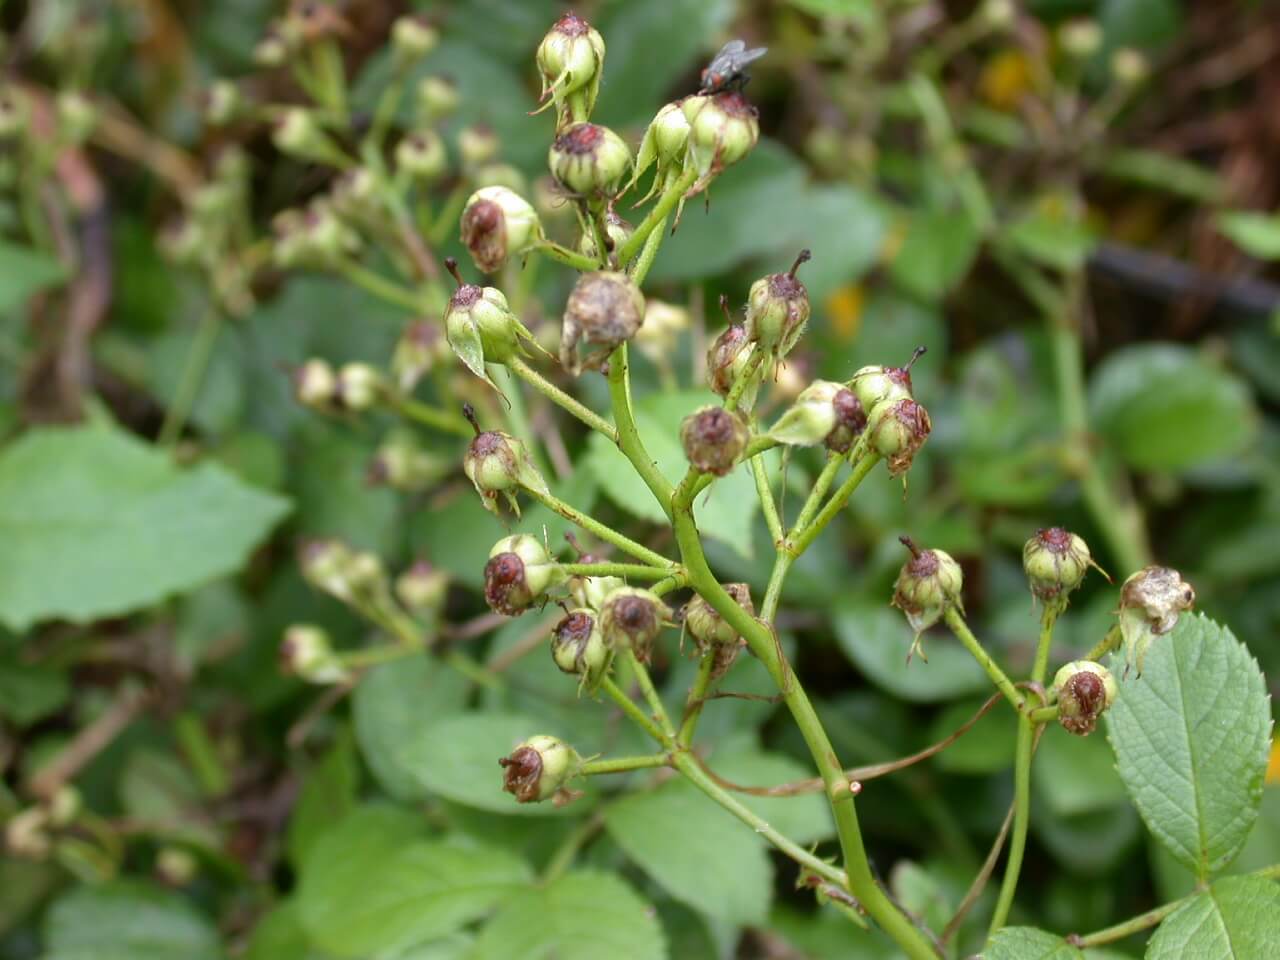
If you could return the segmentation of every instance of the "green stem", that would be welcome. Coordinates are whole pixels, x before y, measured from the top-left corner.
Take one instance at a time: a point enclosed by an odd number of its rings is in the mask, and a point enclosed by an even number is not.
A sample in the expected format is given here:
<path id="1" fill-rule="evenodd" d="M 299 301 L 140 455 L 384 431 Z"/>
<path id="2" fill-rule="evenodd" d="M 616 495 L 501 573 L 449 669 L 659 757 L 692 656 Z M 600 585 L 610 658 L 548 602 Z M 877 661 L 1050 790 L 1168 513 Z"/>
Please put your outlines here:
<path id="1" fill-rule="evenodd" d="M 780 547 L 775 559 L 764 597 L 761 605 L 760 616 L 766 623 L 772 623 L 776 617 L 778 607 L 785 580 L 796 558 L 783 547 Z"/>
<path id="2" fill-rule="evenodd" d="M 507 361 L 508 368 L 533 388 L 589 427 L 601 433 L 615 443 L 618 443 L 618 434 L 614 426 L 576 399 L 549 381 L 529 365 L 523 358 L 515 357 Z"/>
<path id="3" fill-rule="evenodd" d="M 659 568 L 664 575 L 671 574 L 675 566 L 674 562 L 638 543 L 566 503 L 548 491 L 529 487 L 523 487 L 527 493 L 556 513 L 599 538 L 647 564 Z"/>
<path id="4" fill-rule="evenodd" d="M 662 194 L 631 236 L 618 250 L 618 263 L 623 264 L 628 263 L 640 250 L 652 232 L 665 225 L 666 220 L 682 196 L 693 184 L 698 174 L 696 169 L 690 169 L 683 174 Z"/>
<path id="5" fill-rule="evenodd" d="M 665 235 L 666 217 L 664 217 L 647 237 L 639 255 L 630 268 L 631 276 L 634 283 L 639 286 L 643 283 L 654 261 L 663 241 Z"/>
<path id="6" fill-rule="evenodd" d="M 658 726 L 625 692 L 620 689 L 611 677 L 606 676 L 601 681 L 600 687 L 623 711 L 628 717 L 662 745 L 667 746 L 668 742 L 663 732 Z"/>
<path id="7" fill-rule="evenodd" d="M 664 704 L 653 683 L 647 668 L 638 658 L 633 650 L 629 649 L 625 653 L 625 659 L 629 665 L 653 716 L 657 721 L 664 734 L 664 742 L 675 740 L 676 732 Z"/>
<path id="8" fill-rule="evenodd" d="M 568 834 L 550 858 L 542 873 L 541 882 L 544 886 L 551 884 L 566 872 L 573 863 L 581 849 L 587 844 L 604 825 L 604 820 L 598 809 L 594 814 L 581 822 Z"/>
<path id="9" fill-rule="evenodd" d="M 734 382 L 724 400 L 723 408 L 732 412 L 736 410 L 740 399 L 755 379 L 762 366 L 765 356 L 764 351 L 753 347 L 753 353 L 740 375 Z"/>
<path id="10" fill-rule="evenodd" d="M 609 360 L 608 379 L 614 417 L 617 427 L 617 441 L 618 445 L 669 518 L 672 514 L 671 499 L 673 491 L 670 482 L 663 476 L 645 447 L 632 412 L 632 406 L 629 374 L 627 344 L 623 343 L 614 351 Z"/>
<path id="11" fill-rule="evenodd" d="M 418 294 L 383 276 L 355 261 L 344 259 L 335 261 L 335 268 L 350 281 L 373 295 L 387 302 L 402 307 L 414 315 L 423 312 L 424 303 Z"/>
<path id="12" fill-rule="evenodd" d="M 750 458 L 750 463 L 755 482 L 757 494 L 770 536 L 775 545 L 780 544 L 784 538 L 782 523 L 774 496 L 771 488 L 762 455 Z"/>
<path id="13" fill-rule="evenodd" d="M 179 383 L 159 433 L 157 441 L 161 447 L 171 447 L 180 436 L 198 397 L 220 329 L 221 317 L 220 311 L 211 303 L 205 308 L 191 346 L 187 354 Z"/>
<path id="14" fill-rule="evenodd" d="M 686 701 L 685 714 L 676 740 L 681 746 L 688 747 L 691 743 L 711 684 L 715 661 L 715 655 L 709 652 L 701 658 L 695 680 L 689 691 Z"/>
<path id="15" fill-rule="evenodd" d="M 1025 700 L 1004 672 L 995 662 L 968 627 L 962 615 L 954 605 L 947 608 L 945 615 L 945 621 L 955 635 L 983 668 L 996 686 L 1020 715 L 1025 712 Z"/>
<path id="16" fill-rule="evenodd" d="M 587 776 L 621 773 L 630 771 L 668 766 L 671 761 L 666 753 L 655 754 L 586 761 L 580 773 Z"/>
<path id="17" fill-rule="evenodd" d="M 1054 705 L 1033 709 L 1028 715 L 1033 725 L 1043 725 L 1054 721 L 1058 718 L 1059 710 L 1058 705 Z"/>
<path id="18" fill-rule="evenodd" d="M 562 264 L 580 271 L 588 272 L 598 270 L 599 266 L 594 260 L 555 242 L 547 240 L 537 245 L 534 250 Z"/>
<path id="19" fill-rule="evenodd" d="M 1092 661 L 1100 661 L 1101 657 L 1113 650 L 1118 648 L 1123 638 L 1122 632 L 1118 624 L 1114 624 L 1108 631 L 1104 638 L 1085 655 L 1084 659 Z"/>
<path id="20" fill-rule="evenodd" d="M 572 576 L 604 577 L 608 576 L 655 581 L 665 579 L 671 575 L 671 569 L 648 565 L 607 562 L 579 563 L 561 564 L 559 570 Z"/>
<path id="21" fill-rule="evenodd" d="M 824 498 L 845 460 L 842 454 L 830 453 L 826 463 L 814 483 L 809 495 L 798 516 L 792 529 L 793 533 L 803 530 L 811 524 Z"/>
<path id="22" fill-rule="evenodd" d="M 337 654 L 339 660 L 344 666 L 355 669 L 364 668 L 398 660 L 413 656 L 418 656 L 423 653 L 423 649 L 409 647 L 401 643 L 376 646 L 365 649 Z"/>
<path id="23" fill-rule="evenodd" d="M 398 413 L 423 425 L 451 434 L 467 437 L 473 435 L 473 430 L 464 419 L 448 412 L 397 393 L 392 395 L 388 401 L 390 407 Z"/>
<path id="24" fill-rule="evenodd" d="M 549 466 L 529 422 L 522 392 L 513 371 L 507 366 L 505 373 L 509 388 L 505 393 L 508 403 L 507 415 L 513 434 L 522 441 L 530 452 L 534 467 L 543 475 L 549 473 Z M 495 365 L 489 364 L 488 369 L 493 376 Z"/>
<path id="25" fill-rule="evenodd" d="M 788 538 L 789 542 L 788 551 L 797 557 L 805 551 L 828 524 L 843 510 L 852 494 L 880 460 L 879 454 L 869 454 L 861 457 L 855 464 L 851 473 L 809 524 L 798 533 Z"/>

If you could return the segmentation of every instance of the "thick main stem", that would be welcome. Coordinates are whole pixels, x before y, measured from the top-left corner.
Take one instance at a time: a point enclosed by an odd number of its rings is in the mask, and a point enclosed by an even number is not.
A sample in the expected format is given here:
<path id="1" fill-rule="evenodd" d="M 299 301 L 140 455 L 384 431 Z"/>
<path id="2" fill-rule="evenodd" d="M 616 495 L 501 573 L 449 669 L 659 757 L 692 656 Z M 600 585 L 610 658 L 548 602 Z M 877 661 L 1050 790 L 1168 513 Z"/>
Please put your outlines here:
<path id="1" fill-rule="evenodd" d="M 672 486 L 659 470 L 643 444 L 633 413 L 629 376 L 627 344 L 623 343 L 614 351 L 609 360 L 608 380 L 614 417 L 617 427 L 617 443 L 622 452 L 626 456 L 667 515 L 671 516 Z"/>

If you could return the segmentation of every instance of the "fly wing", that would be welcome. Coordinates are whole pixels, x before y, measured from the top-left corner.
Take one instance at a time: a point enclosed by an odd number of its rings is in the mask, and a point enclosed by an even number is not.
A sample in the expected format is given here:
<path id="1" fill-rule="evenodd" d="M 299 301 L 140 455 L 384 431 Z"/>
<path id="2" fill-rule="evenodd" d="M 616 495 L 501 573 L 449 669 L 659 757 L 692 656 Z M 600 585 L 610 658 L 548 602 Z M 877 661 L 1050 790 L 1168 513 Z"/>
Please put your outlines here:
<path id="1" fill-rule="evenodd" d="M 765 55 L 768 49 L 767 46 L 740 51 L 735 57 L 735 65 L 740 70 L 747 65 Z M 746 46 L 741 41 L 737 41 L 742 47 Z"/>
<path id="2" fill-rule="evenodd" d="M 740 39 L 734 39 L 727 42 L 718 52 L 707 67 L 707 73 L 726 75 L 733 73 L 737 59 L 745 49 L 745 42 Z"/>

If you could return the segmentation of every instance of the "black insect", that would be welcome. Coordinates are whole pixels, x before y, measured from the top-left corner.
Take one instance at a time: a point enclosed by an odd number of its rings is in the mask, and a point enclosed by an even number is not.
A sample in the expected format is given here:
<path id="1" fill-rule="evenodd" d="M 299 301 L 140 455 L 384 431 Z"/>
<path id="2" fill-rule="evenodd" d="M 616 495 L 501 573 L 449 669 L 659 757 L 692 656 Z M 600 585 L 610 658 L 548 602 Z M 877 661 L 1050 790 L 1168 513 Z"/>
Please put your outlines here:
<path id="1" fill-rule="evenodd" d="M 744 41 L 740 39 L 734 39 L 724 45 L 701 74 L 700 94 L 708 94 L 728 90 L 741 90 L 749 79 L 746 69 L 749 64 L 763 56 L 767 51 L 766 46 L 748 50 Z"/>

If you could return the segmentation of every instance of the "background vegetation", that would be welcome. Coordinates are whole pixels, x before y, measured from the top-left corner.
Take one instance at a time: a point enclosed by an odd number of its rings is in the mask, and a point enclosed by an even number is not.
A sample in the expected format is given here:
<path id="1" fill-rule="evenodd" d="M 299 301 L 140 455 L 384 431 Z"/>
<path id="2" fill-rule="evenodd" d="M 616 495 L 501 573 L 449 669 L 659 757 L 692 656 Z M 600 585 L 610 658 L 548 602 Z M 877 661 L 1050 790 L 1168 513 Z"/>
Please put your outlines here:
<path id="1" fill-rule="evenodd" d="M 553 610 L 506 622 L 487 614 L 479 589 L 489 547 L 509 529 L 484 510 L 460 468 L 468 433 L 453 413 L 468 398 L 496 422 L 509 414 L 444 354 L 418 395 L 422 408 L 321 416 L 295 402 L 289 376 L 311 357 L 385 367 L 411 314 L 361 271 L 392 275 L 395 255 L 376 246 L 342 265 L 273 261 L 271 218 L 331 188 L 332 171 L 282 154 L 261 116 L 208 125 L 199 95 L 227 77 L 258 104 L 302 100 L 287 71 L 256 67 L 252 53 L 280 8 L 257 1 L 41 2 L 0 5 L 10 92 L 33 110 L 5 133 L 0 227 L 0 818 L 8 822 L 0 873 L 0 958 L 194 958 L 523 956 L 539 923 L 584 938 L 560 956 L 638 955 L 665 936 L 670 957 L 892 955 L 794 883 L 795 867 L 689 789 L 631 790 L 591 812 L 517 807 L 501 792 L 496 757 L 543 728 L 589 752 L 626 752 L 636 738 L 607 706 L 579 699 L 544 650 Z M 711 188 L 709 215 L 695 202 L 654 263 L 645 291 L 689 308 L 692 326 L 635 360 L 637 407 L 656 457 L 679 468 L 678 423 L 702 399 L 700 365 L 722 292 L 740 305 L 751 282 L 810 247 L 811 331 L 762 404 L 779 412 L 805 382 L 929 351 L 912 372 L 935 428 L 907 488 L 878 473 L 793 571 L 780 620 L 783 640 L 845 762 L 868 764 L 909 754 L 957 729 L 986 698 L 988 679 L 948 636 L 928 640 L 929 663 L 903 663 L 911 631 L 889 604 L 904 532 L 963 561 L 969 619 L 1012 674 L 1028 673 L 1037 629 L 1019 560 L 1023 540 L 1050 523 L 1079 531 L 1114 576 L 1159 559 L 1195 585 L 1199 608 L 1241 637 L 1269 677 L 1280 677 L 1280 471 L 1278 467 L 1280 190 L 1280 18 L 1273 3 L 1161 0 L 1028 0 L 1008 25 L 975 3 L 850 0 L 603 2 L 580 5 L 609 44 L 596 118 L 637 142 L 658 104 L 696 89 L 699 68 L 732 35 L 771 47 L 747 90 L 761 111 L 761 144 Z M 1194 879 L 1146 832 L 1102 735 L 1072 739 L 1051 728 L 1036 754 L 1030 847 L 1014 918 L 1060 932 L 1093 930 L 1190 891 Z M 1014 715 L 996 709 L 946 752 L 867 788 L 858 803 L 874 866 L 897 900 L 940 930 L 956 910 L 1010 807 Z M 432 254 L 459 256 L 457 206 L 476 183 L 458 142 L 482 123 L 529 188 L 544 175 L 550 121 L 537 117 L 533 50 L 562 5 L 541 0 L 463 0 L 433 5 L 441 40 L 412 76 L 451 74 L 460 100 L 443 128 L 453 171 L 427 197 Z M 434 629 L 445 657 L 400 659 L 333 686 L 309 686 L 276 667 L 281 635 L 291 623 L 322 624 L 347 653 L 376 644 L 376 628 L 304 582 L 295 548 L 323 536 L 375 553 L 393 575 L 424 559 L 450 578 Z M 517 407 L 562 496 L 644 539 L 663 518 L 618 458 L 529 392 Z M 734 780 L 771 784 L 811 774 L 795 730 L 772 702 L 724 698 L 709 705 L 699 734 Z M 717 486 L 699 516 L 718 574 L 762 588 L 773 557 L 748 473 Z M 392 69 L 385 40 L 395 5 L 351 0 L 341 38 L 354 112 L 368 114 Z M 551 905 L 523 898 L 479 936 L 465 932 L 586 825 L 579 863 L 601 872 Z M 511 279 L 524 320 L 552 344 L 572 273 L 530 266 Z M 1086 651 L 1106 632 L 1116 592 L 1092 577 L 1059 626 L 1056 658 Z M 826 805 L 812 797 L 757 801 L 772 821 L 804 844 L 830 839 Z M 1271 784 L 1233 874 L 1280 862 L 1280 786 Z M 678 696 L 695 670 L 668 633 L 654 659 L 658 681 Z M 428 903 L 442 873 L 497 892 L 470 902 Z M 182 252 L 182 230 L 216 204 L 227 232 Z M 951 945 L 958 956 L 980 944 L 993 897 L 986 893 Z M 798 454 L 788 464 L 787 494 L 799 504 L 820 463 Z M 567 524 L 532 504 L 514 529 L 563 537 Z M 772 693 L 757 663 L 746 661 L 733 690 Z M 575 389 L 592 408 L 608 409 L 603 379 L 583 378 Z M 486 850 L 439 868 L 445 839 Z"/>

